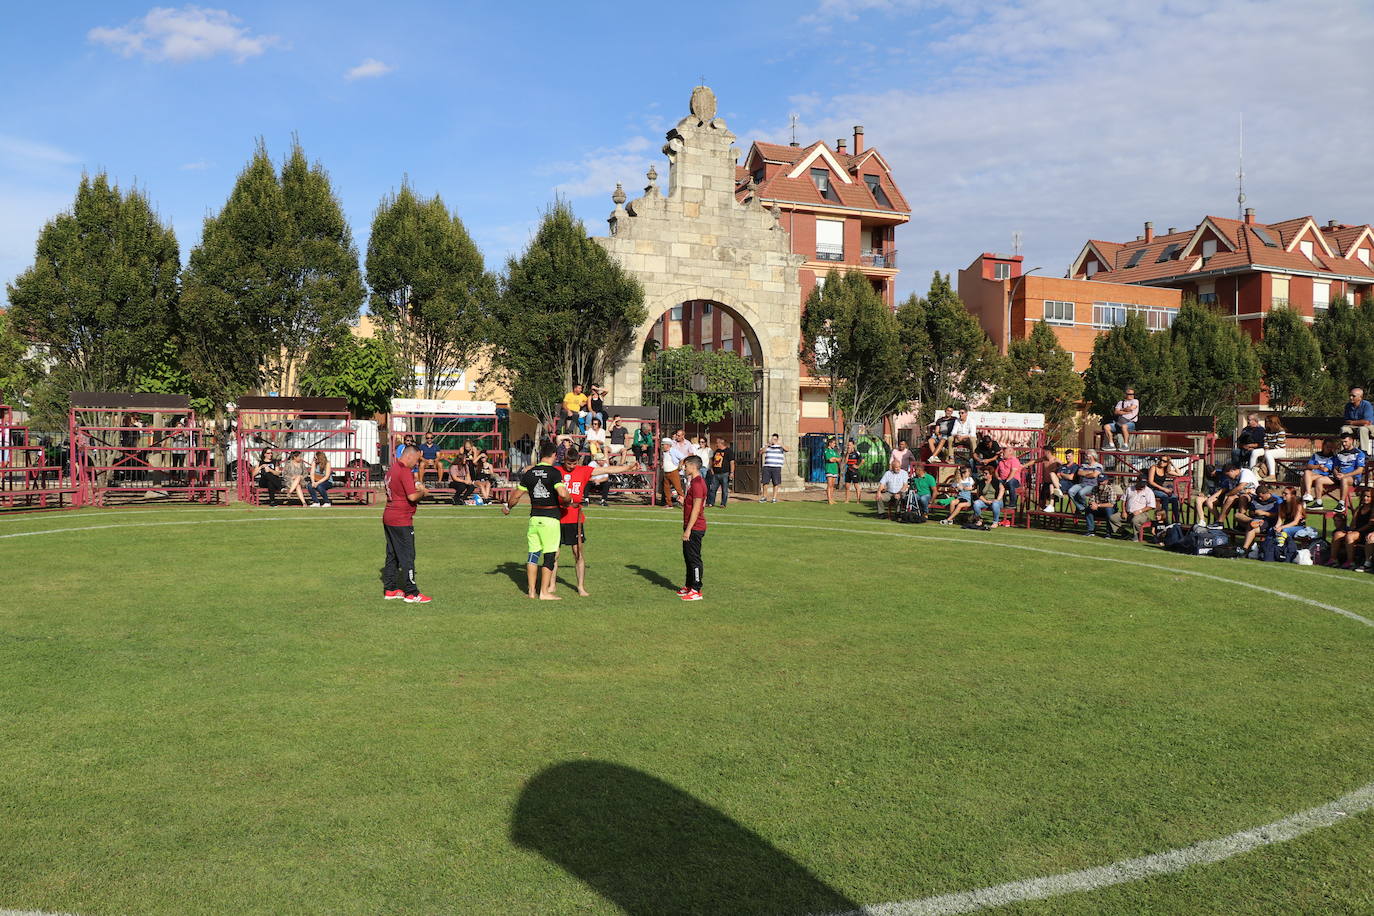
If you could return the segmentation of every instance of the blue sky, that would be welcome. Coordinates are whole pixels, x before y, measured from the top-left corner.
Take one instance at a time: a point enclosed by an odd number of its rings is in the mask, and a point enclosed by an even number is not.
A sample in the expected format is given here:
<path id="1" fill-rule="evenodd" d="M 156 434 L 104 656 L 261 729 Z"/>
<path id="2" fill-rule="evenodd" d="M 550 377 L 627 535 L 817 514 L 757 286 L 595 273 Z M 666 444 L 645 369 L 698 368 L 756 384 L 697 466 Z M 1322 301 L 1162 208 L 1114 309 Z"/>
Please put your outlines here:
<path id="1" fill-rule="evenodd" d="M 1086 238 L 1130 239 L 1152 218 L 1158 228 L 1193 225 L 1205 214 L 1235 215 L 1236 117 L 1245 113 L 1247 194 L 1264 221 L 1303 215 L 1361 223 L 1374 220 L 1368 164 L 1374 144 L 1374 86 L 1365 63 L 1374 40 L 1374 4 L 1340 0 L 1147 0 L 1110 6 L 1095 0 L 816 0 L 781 3 L 612 4 L 300 3 L 211 0 L 202 7 L 119 2 L 10 5 L 0 41 L 0 280 L 9 281 L 32 261 L 34 238 L 46 220 L 69 205 L 81 171 L 104 169 L 122 184 L 137 182 L 176 230 L 185 260 L 206 214 L 219 209 L 259 135 L 279 159 L 295 134 L 330 173 L 362 250 L 377 200 L 407 176 L 420 193 L 438 192 L 458 211 L 495 269 L 523 246 L 546 203 L 563 193 L 599 235 L 616 180 L 633 192 L 658 154 L 664 132 L 685 112 L 690 89 L 703 75 L 720 97 L 721 115 L 741 139 L 786 140 L 789 113 L 799 114 L 801 140 L 845 138 L 857 122 L 887 157 L 915 212 L 897 240 L 903 270 L 898 295 L 926 289 L 931 270 L 957 271 L 983 250 L 1007 250 L 1019 230 L 1029 266 L 1061 274 Z"/>

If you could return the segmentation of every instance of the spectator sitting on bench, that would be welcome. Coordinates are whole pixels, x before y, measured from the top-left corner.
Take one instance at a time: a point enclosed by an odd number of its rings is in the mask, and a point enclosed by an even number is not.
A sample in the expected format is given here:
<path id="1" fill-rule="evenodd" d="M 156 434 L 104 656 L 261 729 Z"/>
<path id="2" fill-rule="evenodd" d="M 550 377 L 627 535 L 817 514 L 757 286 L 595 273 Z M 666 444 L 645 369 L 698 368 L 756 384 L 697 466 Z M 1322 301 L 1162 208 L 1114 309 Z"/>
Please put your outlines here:
<path id="1" fill-rule="evenodd" d="M 1282 503 L 1276 525 L 1280 544 L 1297 530 L 1306 526 L 1306 505 L 1297 486 L 1284 486 L 1282 493 Z"/>
<path id="2" fill-rule="evenodd" d="M 877 507 L 880 513 L 886 507 L 887 518 L 892 521 L 895 517 L 895 511 L 903 495 L 908 489 L 908 473 L 902 469 L 900 461 L 894 457 L 890 462 L 889 469 L 880 477 L 876 498 Z"/>
<path id="3" fill-rule="evenodd" d="M 1004 493 L 1006 498 L 1006 505 L 1010 508 L 1016 507 L 1018 500 L 1018 492 L 1023 483 L 1024 467 L 1017 456 L 1013 447 L 1007 446 L 1000 449 L 1000 456 L 994 466 L 994 471 L 999 490 L 999 499 Z"/>
<path id="4" fill-rule="evenodd" d="M 1340 489 L 1339 497 L 1336 509 L 1337 513 L 1345 513 L 1348 507 L 1353 506 L 1355 488 L 1361 485 L 1367 471 L 1368 455 L 1356 446 L 1356 435 L 1348 432 L 1342 434 L 1341 447 L 1334 455 L 1336 480 Z"/>
<path id="5" fill-rule="evenodd" d="M 418 448 L 413 435 L 405 435 L 397 445 L 394 452 L 393 459 L 399 459 L 406 448 L 413 446 Z"/>
<path id="6" fill-rule="evenodd" d="M 1039 488 L 1036 498 L 1035 505 L 1043 505 L 1046 512 L 1054 512 L 1054 499 L 1059 495 L 1058 484 L 1058 471 L 1060 464 L 1055 454 L 1054 448 L 1050 446 L 1045 446 L 1035 463 L 1036 469 L 1036 478 Z"/>
<path id="7" fill-rule="evenodd" d="M 1263 455 L 1267 432 L 1256 412 L 1246 415 L 1246 425 L 1236 434 L 1235 445 L 1232 451 L 1232 462 L 1254 469 Z"/>
<path id="8" fill-rule="evenodd" d="M 984 484 L 978 497 L 973 503 L 972 508 L 973 526 L 980 528 L 989 528 L 983 517 L 983 512 L 987 509 L 991 509 L 993 516 L 991 527 L 999 527 L 1003 525 L 1002 513 L 1004 506 L 1004 489 L 1000 482 L 995 481 L 989 476 Z"/>
<path id="9" fill-rule="evenodd" d="M 1141 478 L 1133 482 L 1127 489 L 1122 497 L 1123 513 L 1114 525 L 1109 518 L 1112 535 L 1140 540 L 1145 527 L 1153 522 L 1157 509 L 1156 495 L 1145 479 Z M 1126 530 L 1126 525 L 1130 525 L 1130 531 Z"/>
<path id="10" fill-rule="evenodd" d="M 956 479 L 949 488 L 952 492 L 949 515 L 941 521 L 941 525 L 953 525 L 959 513 L 973 506 L 975 482 L 970 463 L 960 462 L 958 468 Z"/>
<path id="11" fill-rule="evenodd" d="M 1346 569 L 1355 569 L 1357 547 L 1363 546 L 1365 561 L 1362 567 L 1367 570 L 1374 570 L 1374 500 L 1365 500 L 1348 521 L 1343 516 L 1338 520 L 1336 533 L 1331 538 L 1331 557 L 1327 565 L 1335 567 L 1340 566 Z M 1339 560 L 1343 549 L 1345 554 L 1345 563 Z"/>
<path id="12" fill-rule="evenodd" d="M 1200 524 L 1208 520 L 1210 510 L 1216 510 L 1214 518 L 1218 522 L 1223 522 L 1233 506 L 1240 500 L 1247 499 L 1257 489 L 1259 482 L 1257 474 L 1251 470 L 1233 463 L 1225 466 L 1217 479 L 1218 487 L 1208 495 L 1200 495 L 1194 498 L 1194 506 Z M 1216 507 L 1220 500 L 1220 509 Z"/>
<path id="13" fill-rule="evenodd" d="M 1126 387 L 1122 400 L 1117 402 L 1113 409 L 1113 417 L 1101 426 L 1106 450 L 1125 451 L 1129 449 L 1131 433 L 1135 430 L 1140 410 L 1140 404 L 1133 387 Z M 1115 436 L 1120 438 L 1119 446 Z"/>
<path id="14" fill-rule="evenodd" d="M 1068 496 L 1080 512 L 1087 513 L 1088 497 L 1095 490 L 1104 474 L 1105 469 L 1098 459 L 1098 452 L 1090 449 L 1082 451 L 1082 461 L 1077 465 L 1075 483 L 1068 489 Z"/>
<path id="15" fill-rule="evenodd" d="M 418 480 L 423 483 L 427 470 L 433 470 L 437 479 L 442 477 L 442 471 L 439 460 L 439 446 L 435 443 L 433 434 L 426 434 L 423 439 L 423 444 L 420 445 L 420 459 L 418 465 Z"/>
<path id="16" fill-rule="evenodd" d="M 298 498 L 302 507 L 306 507 L 308 503 L 305 491 L 307 469 L 299 451 L 291 451 L 284 466 L 284 479 L 286 486 L 286 496 L 288 500 L 293 496 Z"/>
<path id="17" fill-rule="evenodd" d="M 993 477 L 995 473 L 995 468 L 1001 454 L 1001 446 L 987 431 L 978 431 L 976 438 L 976 445 L 973 451 L 974 472 L 975 476 L 980 482 L 985 478 Z"/>
<path id="18" fill-rule="evenodd" d="M 276 506 L 277 496 L 285 487 L 279 462 L 270 448 L 264 448 L 260 454 L 256 470 L 257 482 L 258 486 L 265 488 L 268 492 L 270 506 Z"/>
<path id="19" fill-rule="evenodd" d="M 1086 498 L 1084 516 L 1087 530 L 1084 535 L 1093 537 L 1096 533 L 1096 522 L 1100 518 L 1107 522 L 1109 536 L 1115 534 L 1121 524 L 1117 516 L 1117 504 L 1122 495 L 1120 488 L 1108 477 L 1103 475 L 1095 478 L 1096 484 Z"/>
<path id="20" fill-rule="evenodd" d="M 317 450 L 309 472 L 309 480 L 307 487 L 311 500 L 311 507 L 331 507 L 332 503 L 328 492 L 332 485 L 332 468 L 325 453 Z"/>
<path id="21" fill-rule="evenodd" d="M 1278 414 L 1270 413 L 1264 418 L 1265 439 L 1263 448 L 1260 453 L 1266 463 L 1268 470 L 1268 475 L 1271 480 L 1278 481 L 1278 472 L 1277 461 L 1284 456 L 1286 445 L 1286 431 Z"/>
<path id="22" fill-rule="evenodd" d="M 1348 402 L 1343 409 L 1343 421 L 1342 432 L 1351 432 L 1358 436 L 1360 448 L 1366 452 L 1371 451 L 1371 433 L 1374 429 L 1374 405 L 1364 399 L 1364 390 L 1358 386 L 1350 389 Z"/>
<path id="23" fill-rule="evenodd" d="M 564 432 L 580 434 L 584 432 L 587 413 L 586 409 L 589 399 L 587 395 L 583 393 L 583 385 L 575 384 L 562 400 L 564 427 Z"/>
<path id="24" fill-rule="evenodd" d="M 927 440 L 927 444 L 929 455 L 938 460 L 942 452 L 950 443 L 954 426 L 957 421 L 953 407 L 946 407 L 943 412 L 943 416 L 935 420 L 931 425 L 931 430 Z"/>
<path id="25" fill-rule="evenodd" d="M 1181 502 L 1176 493 L 1176 476 L 1173 471 L 1172 459 L 1166 455 L 1160 455 L 1146 471 L 1145 482 L 1154 495 L 1157 509 L 1168 514 L 1173 521 L 1178 522 Z"/>
<path id="26" fill-rule="evenodd" d="M 1332 490 L 1338 488 L 1335 471 L 1335 459 L 1336 439 L 1327 438 L 1322 441 L 1320 449 L 1310 457 L 1304 468 L 1303 477 L 1304 496 L 1309 510 L 1321 510 L 1324 504 L 1322 499 Z"/>
<path id="27" fill-rule="evenodd" d="M 1276 527 L 1283 504 L 1279 496 L 1268 483 L 1261 483 L 1249 497 L 1248 504 L 1242 509 L 1237 511 L 1236 522 L 1246 531 L 1241 550 L 1248 552 L 1256 539 L 1265 536 Z"/>
<path id="28" fill-rule="evenodd" d="M 1054 483 L 1057 497 L 1071 498 L 1070 491 L 1076 483 L 1079 465 L 1075 458 L 1076 453 L 1074 449 L 1070 448 L 1065 450 L 1065 459 L 1056 469 Z M 1049 504 L 1045 511 L 1053 512 L 1056 508 L 1053 504 Z"/>
<path id="29" fill-rule="evenodd" d="M 491 498 L 491 488 L 495 479 L 491 472 L 491 466 L 486 450 L 480 450 L 473 444 L 469 442 L 466 460 L 469 479 L 476 487 L 484 502 L 489 502 Z"/>
<path id="30" fill-rule="evenodd" d="M 918 461 L 912 466 L 912 470 L 908 478 L 908 490 L 915 495 L 919 510 L 922 516 L 928 515 L 932 499 L 937 487 L 936 479 L 928 473 L 924 464 Z"/>
<path id="31" fill-rule="evenodd" d="M 968 449 L 971 456 L 978 446 L 977 429 L 975 424 L 969 417 L 968 409 L 961 409 L 951 431 L 948 443 L 949 459 L 953 460 L 955 449 L 964 444 Z"/>
<path id="32" fill-rule="evenodd" d="M 476 486 L 467 480 L 467 463 L 461 453 L 450 461 L 447 472 L 448 483 L 453 490 L 451 505 L 465 505 L 477 490 Z"/>

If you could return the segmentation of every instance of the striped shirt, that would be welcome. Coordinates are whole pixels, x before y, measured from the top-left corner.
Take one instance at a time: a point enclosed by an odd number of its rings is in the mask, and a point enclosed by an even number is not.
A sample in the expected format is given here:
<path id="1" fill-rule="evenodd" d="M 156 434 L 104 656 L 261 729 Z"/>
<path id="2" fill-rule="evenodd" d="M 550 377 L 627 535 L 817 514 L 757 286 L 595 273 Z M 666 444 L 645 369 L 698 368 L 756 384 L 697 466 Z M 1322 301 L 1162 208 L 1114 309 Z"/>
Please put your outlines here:
<path id="1" fill-rule="evenodd" d="M 784 466 L 785 460 L 785 450 L 781 445 L 770 445 L 765 448 L 764 462 L 764 466 L 780 468 Z"/>

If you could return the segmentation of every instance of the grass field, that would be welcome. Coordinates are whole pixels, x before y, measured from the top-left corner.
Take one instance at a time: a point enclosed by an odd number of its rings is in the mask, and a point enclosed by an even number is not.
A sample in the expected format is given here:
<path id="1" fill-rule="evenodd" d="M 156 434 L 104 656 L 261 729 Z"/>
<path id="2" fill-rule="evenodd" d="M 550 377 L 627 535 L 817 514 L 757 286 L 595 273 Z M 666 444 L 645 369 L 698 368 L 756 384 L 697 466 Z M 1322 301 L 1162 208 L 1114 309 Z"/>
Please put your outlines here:
<path id="1" fill-rule="evenodd" d="M 589 600 L 575 597 L 567 568 L 561 603 L 523 597 L 524 513 L 425 507 L 417 520 L 420 586 L 437 601 L 419 607 L 380 601 L 381 540 L 377 510 L 164 509 L 0 518 L 0 906 L 82 914 L 365 913 L 834 913 L 1098 866 L 1226 836 L 1335 799 L 1374 781 L 1374 629 L 1300 598 L 1374 615 L 1374 578 L 1311 568 L 1174 556 L 1132 544 L 1005 529 L 987 533 L 884 523 L 841 506 L 739 504 L 710 516 L 704 602 L 685 604 L 670 592 L 682 581 L 678 516 L 663 510 L 595 509 L 589 524 Z M 1374 812 L 1364 811 L 1285 843 L 1167 875 L 1000 909 L 1012 913 L 1374 913 Z"/>

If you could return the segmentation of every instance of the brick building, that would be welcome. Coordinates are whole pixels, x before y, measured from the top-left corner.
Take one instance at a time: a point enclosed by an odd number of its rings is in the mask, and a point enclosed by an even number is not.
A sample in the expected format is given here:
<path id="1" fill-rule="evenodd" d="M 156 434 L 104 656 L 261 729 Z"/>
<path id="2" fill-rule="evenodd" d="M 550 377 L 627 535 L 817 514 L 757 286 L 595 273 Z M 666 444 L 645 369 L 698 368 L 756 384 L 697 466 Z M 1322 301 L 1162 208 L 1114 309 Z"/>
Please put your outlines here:
<path id="1" fill-rule="evenodd" d="M 1072 278 L 1135 286 L 1166 287 L 1211 304 L 1236 320 L 1254 339 L 1261 337 L 1263 317 L 1274 307 L 1289 306 L 1310 320 L 1323 313 L 1331 301 L 1343 295 L 1353 301 L 1365 298 L 1374 288 L 1374 230 L 1368 225 L 1344 225 L 1332 221 L 1323 226 L 1306 216 L 1269 224 L 1258 222 L 1253 209 L 1247 209 L 1243 220 L 1209 216 L 1193 227 L 1156 234 L 1153 223 L 1144 223 L 1144 233 L 1128 243 L 1088 240 L 1068 271 Z"/>
<path id="2" fill-rule="evenodd" d="M 1123 323 L 1128 312 L 1141 312 L 1149 328 L 1159 330 L 1169 327 L 1183 299 L 1179 289 L 1146 287 L 1102 281 L 1044 276 L 1024 273 L 1022 256 L 984 253 L 958 274 L 957 287 L 960 298 L 1003 354 L 1012 340 L 1025 339 L 1042 317 L 1053 330 L 1061 345 L 1074 355 L 1074 368 L 1080 372 L 1087 370 L 1095 338 L 1111 327 Z"/>

